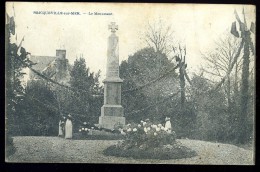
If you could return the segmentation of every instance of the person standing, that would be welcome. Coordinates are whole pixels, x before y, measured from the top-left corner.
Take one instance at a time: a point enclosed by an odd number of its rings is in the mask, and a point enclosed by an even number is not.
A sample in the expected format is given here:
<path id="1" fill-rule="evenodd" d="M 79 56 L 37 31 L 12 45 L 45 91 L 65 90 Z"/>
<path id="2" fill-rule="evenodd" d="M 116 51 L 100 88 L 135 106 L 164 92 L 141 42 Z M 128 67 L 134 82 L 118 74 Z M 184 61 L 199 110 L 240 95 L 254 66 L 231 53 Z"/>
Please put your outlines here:
<path id="1" fill-rule="evenodd" d="M 60 137 L 64 136 L 64 132 L 66 132 L 64 130 L 66 118 L 65 117 L 61 117 L 59 121 L 59 129 L 58 136 Z"/>
<path id="2" fill-rule="evenodd" d="M 72 116 L 69 114 L 65 124 L 65 139 L 72 139 L 72 130 L 73 132 L 72 128 L 73 130 L 72 120 Z"/>
<path id="3" fill-rule="evenodd" d="M 166 117 L 165 119 L 166 123 L 165 124 L 165 128 L 166 128 L 168 133 L 170 133 L 172 128 L 170 120 L 170 118 Z"/>

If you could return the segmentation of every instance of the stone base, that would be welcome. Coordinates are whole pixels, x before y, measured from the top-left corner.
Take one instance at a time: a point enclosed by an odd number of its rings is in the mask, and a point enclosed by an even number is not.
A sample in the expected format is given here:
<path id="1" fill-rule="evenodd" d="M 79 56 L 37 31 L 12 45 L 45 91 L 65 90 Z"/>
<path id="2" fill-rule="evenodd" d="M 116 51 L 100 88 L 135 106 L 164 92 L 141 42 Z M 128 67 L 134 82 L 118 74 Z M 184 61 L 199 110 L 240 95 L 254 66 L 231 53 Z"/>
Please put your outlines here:
<path id="1" fill-rule="evenodd" d="M 121 124 L 119 125 L 125 125 L 125 117 L 111 116 L 100 116 L 99 119 L 99 127 L 110 129 L 113 129 L 115 125 Z"/>
<path id="2" fill-rule="evenodd" d="M 123 117 L 124 111 L 123 107 L 120 105 L 103 105 L 101 108 L 101 116 L 110 116 Z"/>
<path id="3" fill-rule="evenodd" d="M 120 105 L 109 105 L 105 104 L 107 105 L 103 105 L 101 109 L 101 116 L 99 118 L 99 126 L 103 128 L 112 129 L 116 126 L 114 125 L 122 124 L 120 125 L 125 125 L 125 117 L 123 117 L 124 110 L 122 106 Z"/>

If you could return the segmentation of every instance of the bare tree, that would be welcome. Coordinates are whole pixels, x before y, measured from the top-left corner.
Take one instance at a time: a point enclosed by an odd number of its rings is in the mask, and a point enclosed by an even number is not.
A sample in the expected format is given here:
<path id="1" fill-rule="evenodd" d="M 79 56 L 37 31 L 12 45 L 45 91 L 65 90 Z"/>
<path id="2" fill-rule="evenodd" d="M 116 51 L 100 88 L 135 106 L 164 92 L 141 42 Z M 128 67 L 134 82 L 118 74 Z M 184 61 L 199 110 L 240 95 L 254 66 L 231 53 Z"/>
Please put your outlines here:
<path id="1" fill-rule="evenodd" d="M 148 46 L 154 48 L 156 52 L 160 52 L 165 54 L 168 55 L 171 51 L 171 45 L 173 37 L 172 38 L 173 31 L 170 25 L 165 24 L 162 20 L 158 20 L 160 21 L 152 23 L 148 23 L 147 31 L 145 33 L 144 40 Z"/>
<path id="2" fill-rule="evenodd" d="M 237 60 L 236 57 L 235 57 L 239 48 L 240 44 L 241 41 L 235 38 L 230 34 L 228 34 L 218 39 L 215 43 L 216 46 L 215 50 L 206 55 L 204 54 L 203 53 L 203 57 L 206 61 L 206 65 L 203 69 L 204 72 L 208 74 L 211 78 L 221 79 L 225 77 L 226 77 L 226 79 L 224 83 L 225 87 L 224 87 L 227 98 L 227 106 L 230 111 L 231 99 L 231 92 L 234 92 L 235 97 L 236 96 L 238 95 L 238 75 L 242 68 L 242 58 L 240 57 L 239 56 Z M 233 65 L 232 67 L 233 62 L 235 66 L 235 68 L 232 73 L 231 71 L 233 67 Z M 232 77 L 230 76 L 234 76 L 234 80 L 232 85 Z M 232 89 L 233 86 L 233 91 Z"/>

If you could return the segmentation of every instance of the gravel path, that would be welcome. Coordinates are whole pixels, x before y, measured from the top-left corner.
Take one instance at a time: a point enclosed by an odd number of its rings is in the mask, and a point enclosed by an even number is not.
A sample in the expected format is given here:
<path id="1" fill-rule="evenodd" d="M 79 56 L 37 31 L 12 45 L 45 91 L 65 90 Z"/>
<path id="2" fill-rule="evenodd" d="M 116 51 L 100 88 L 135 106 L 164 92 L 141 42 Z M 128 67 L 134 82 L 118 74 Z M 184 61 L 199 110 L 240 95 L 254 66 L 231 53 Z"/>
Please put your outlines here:
<path id="1" fill-rule="evenodd" d="M 198 156 L 190 158 L 173 160 L 154 160 L 146 159 L 138 160 L 131 158 L 127 158 L 108 156 L 103 155 L 102 151 L 109 146 L 117 143 L 117 140 L 66 140 L 62 138 L 56 137 L 33 137 L 27 136 L 25 137 L 14 137 L 14 143 L 17 150 L 15 154 L 9 157 L 8 162 L 38 162 L 61 163 L 65 162 L 68 163 L 121 163 L 158 164 L 219 164 L 242 165 L 251 165 L 254 163 L 253 158 L 253 151 L 244 149 L 233 145 L 227 144 L 214 143 L 202 141 L 194 140 L 179 140 L 182 144 L 195 150 L 198 154 Z"/>

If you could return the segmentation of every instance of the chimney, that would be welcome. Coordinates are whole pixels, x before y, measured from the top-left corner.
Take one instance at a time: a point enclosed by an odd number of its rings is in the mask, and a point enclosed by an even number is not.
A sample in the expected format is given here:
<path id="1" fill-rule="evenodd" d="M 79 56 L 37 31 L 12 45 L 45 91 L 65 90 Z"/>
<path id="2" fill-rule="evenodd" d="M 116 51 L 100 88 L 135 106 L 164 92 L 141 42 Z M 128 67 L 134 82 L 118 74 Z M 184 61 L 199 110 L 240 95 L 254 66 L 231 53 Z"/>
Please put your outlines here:
<path id="1" fill-rule="evenodd" d="M 58 58 L 65 59 L 66 57 L 66 50 L 57 49 L 56 51 L 56 55 Z"/>

